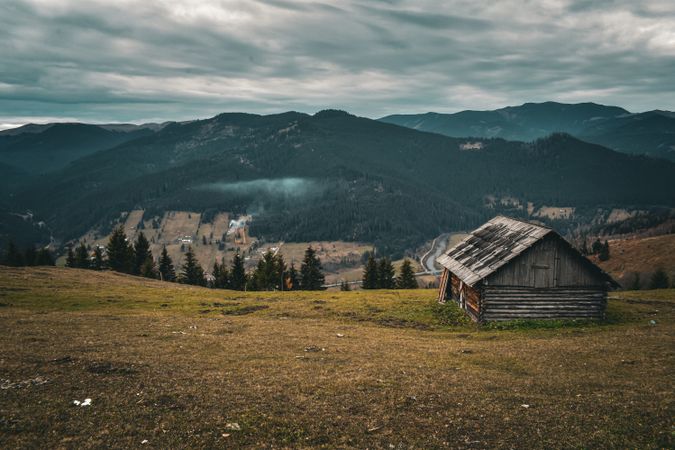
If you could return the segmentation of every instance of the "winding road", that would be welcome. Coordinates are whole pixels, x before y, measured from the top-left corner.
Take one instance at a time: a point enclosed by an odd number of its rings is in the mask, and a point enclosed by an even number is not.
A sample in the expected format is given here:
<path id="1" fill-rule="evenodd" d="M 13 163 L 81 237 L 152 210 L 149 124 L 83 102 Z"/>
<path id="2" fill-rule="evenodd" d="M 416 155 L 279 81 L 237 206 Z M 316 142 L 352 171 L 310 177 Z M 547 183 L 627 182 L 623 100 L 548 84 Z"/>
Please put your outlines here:
<path id="1" fill-rule="evenodd" d="M 445 233 L 435 238 L 432 242 L 430 250 L 420 257 L 420 263 L 426 274 L 437 274 L 441 271 L 437 267 L 435 261 L 447 248 L 449 238 L 451 234 Z"/>

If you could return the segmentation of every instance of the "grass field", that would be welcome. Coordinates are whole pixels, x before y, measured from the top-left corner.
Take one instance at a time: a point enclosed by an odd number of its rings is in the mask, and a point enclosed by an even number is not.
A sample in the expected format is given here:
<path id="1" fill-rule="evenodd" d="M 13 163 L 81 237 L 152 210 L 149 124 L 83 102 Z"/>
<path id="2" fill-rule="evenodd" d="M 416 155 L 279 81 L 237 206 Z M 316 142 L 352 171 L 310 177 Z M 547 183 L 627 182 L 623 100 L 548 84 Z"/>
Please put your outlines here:
<path id="1" fill-rule="evenodd" d="M 674 304 L 675 290 L 616 293 L 609 302 L 607 322 L 527 323 L 480 327 L 468 321 L 453 305 L 437 305 L 434 290 L 394 291 L 251 293 L 208 290 L 107 273 L 54 268 L 0 269 L 0 448 L 238 448 L 673 448 Z M 92 400 L 89 406 L 75 406 L 72 401 Z"/>

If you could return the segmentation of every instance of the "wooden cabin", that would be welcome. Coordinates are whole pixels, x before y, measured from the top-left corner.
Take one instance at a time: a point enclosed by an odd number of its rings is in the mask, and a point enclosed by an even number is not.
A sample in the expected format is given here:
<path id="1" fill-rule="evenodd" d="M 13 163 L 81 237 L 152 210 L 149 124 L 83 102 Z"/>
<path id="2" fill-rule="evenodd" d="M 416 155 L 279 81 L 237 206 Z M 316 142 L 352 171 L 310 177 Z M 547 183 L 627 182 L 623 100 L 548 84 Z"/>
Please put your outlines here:
<path id="1" fill-rule="evenodd" d="M 570 319 L 577 318 L 604 319 L 608 289 L 619 286 L 612 278 L 580 253 L 551 228 L 524 221 L 501 216 L 497 216 L 474 231 L 465 239 L 436 260 L 444 268 L 441 279 L 439 293 L 439 303 L 451 298 L 477 322 L 523 319 Z"/>

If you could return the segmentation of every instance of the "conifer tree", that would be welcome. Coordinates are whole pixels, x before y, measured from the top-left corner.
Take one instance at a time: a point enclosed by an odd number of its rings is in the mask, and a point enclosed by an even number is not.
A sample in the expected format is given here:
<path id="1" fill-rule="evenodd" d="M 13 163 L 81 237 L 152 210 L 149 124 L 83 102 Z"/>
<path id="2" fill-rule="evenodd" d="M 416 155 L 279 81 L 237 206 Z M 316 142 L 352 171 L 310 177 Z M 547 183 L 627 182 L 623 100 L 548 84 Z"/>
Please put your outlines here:
<path id="1" fill-rule="evenodd" d="M 210 287 L 215 288 L 219 288 L 218 283 L 218 278 L 220 275 L 221 270 L 221 266 L 218 261 L 217 258 L 214 262 L 212 269 L 212 274 L 213 280 Z"/>
<path id="2" fill-rule="evenodd" d="M 395 286 L 395 271 L 391 262 L 388 257 L 382 257 L 379 262 L 377 272 L 378 284 L 378 288 L 383 289 L 393 289 Z"/>
<path id="3" fill-rule="evenodd" d="M 300 289 L 299 275 L 295 267 L 293 262 L 292 262 L 286 276 L 284 290 L 296 290 Z"/>
<path id="4" fill-rule="evenodd" d="M 322 286 L 325 282 L 325 277 L 322 272 L 322 268 L 320 260 L 316 255 L 315 251 L 310 245 L 306 250 L 300 270 L 301 278 L 301 290 L 323 290 Z"/>
<path id="5" fill-rule="evenodd" d="M 126 235 L 122 226 L 120 226 L 114 230 L 107 245 L 108 263 L 109 266 L 112 270 L 125 273 L 132 273 L 134 262 L 134 253 L 133 248 L 127 241 Z"/>
<path id="6" fill-rule="evenodd" d="M 35 265 L 40 266 L 54 266 L 55 262 L 53 256 L 48 248 L 42 248 L 37 251 Z"/>
<path id="7" fill-rule="evenodd" d="M 204 286 L 206 283 L 203 270 L 196 258 L 191 246 L 189 246 L 185 254 L 184 261 L 179 278 L 179 282 L 186 284 Z"/>
<path id="8" fill-rule="evenodd" d="M 176 275 L 175 270 L 172 259 L 169 256 L 165 246 L 164 245 L 159 261 L 159 275 L 161 280 L 165 281 L 172 282 L 176 281 Z"/>
<path id="9" fill-rule="evenodd" d="M 596 239 L 593 243 L 591 249 L 591 253 L 593 254 L 597 254 L 601 251 L 603 246 L 601 242 L 597 237 Z"/>
<path id="10" fill-rule="evenodd" d="M 232 268 L 230 272 L 230 282 L 232 290 L 245 290 L 247 283 L 247 277 L 245 272 L 244 263 L 243 259 L 239 253 L 236 253 L 232 263 Z"/>
<path id="11" fill-rule="evenodd" d="M 282 254 L 278 253 L 275 257 L 275 274 L 277 278 L 275 282 L 277 289 L 286 290 L 287 267 Z"/>
<path id="12" fill-rule="evenodd" d="M 377 264 L 374 257 L 372 253 L 369 256 L 365 266 L 363 274 L 362 285 L 363 289 L 377 289 L 379 284 L 378 279 L 378 269 Z"/>
<path id="13" fill-rule="evenodd" d="M 23 257 L 15 243 L 13 241 L 9 241 L 4 261 L 6 265 L 16 267 L 23 266 L 24 264 Z"/>
<path id="14" fill-rule="evenodd" d="M 650 281 L 650 289 L 664 289 L 669 287 L 669 280 L 667 275 L 663 268 L 658 268 L 653 274 Z"/>
<path id="15" fill-rule="evenodd" d="M 272 251 L 268 250 L 259 261 L 256 269 L 252 277 L 255 279 L 255 285 L 258 290 L 265 290 L 269 291 L 280 288 L 282 274 L 283 268 L 279 266 L 279 261 Z"/>
<path id="16" fill-rule="evenodd" d="M 76 267 L 75 256 L 75 255 L 72 249 L 72 246 L 68 246 L 68 250 L 65 265 L 67 267 L 72 268 Z"/>
<path id="17" fill-rule="evenodd" d="M 225 264 L 224 258 L 222 258 L 220 265 L 217 260 L 214 262 L 213 271 L 213 275 L 214 279 L 213 286 L 214 288 L 225 289 L 229 288 L 230 284 L 229 273 Z"/>
<path id="18" fill-rule="evenodd" d="M 257 282 L 258 278 L 255 275 L 257 269 L 256 269 L 246 278 L 246 282 L 244 290 L 249 291 L 256 291 L 260 290 Z"/>
<path id="19" fill-rule="evenodd" d="M 604 244 L 601 245 L 599 249 L 598 255 L 598 259 L 601 261 L 607 261 L 610 257 L 609 245 L 607 240 L 605 240 Z"/>
<path id="20" fill-rule="evenodd" d="M 74 267 L 78 268 L 87 269 L 89 268 L 89 257 L 87 249 L 82 241 L 76 249 L 75 254 Z"/>
<path id="21" fill-rule="evenodd" d="M 140 270 L 140 274 L 142 277 L 156 279 L 158 278 L 158 271 L 156 263 L 152 257 L 148 257 L 142 265 Z"/>
<path id="22" fill-rule="evenodd" d="M 94 257 L 92 263 L 92 269 L 94 270 L 98 270 L 98 271 L 102 270 L 104 266 L 103 253 L 101 248 L 97 245 L 94 250 Z"/>
<path id="23" fill-rule="evenodd" d="M 138 236 L 134 244 L 134 264 L 132 273 L 137 275 L 141 274 L 141 270 L 142 266 L 146 263 L 148 259 L 152 259 L 152 255 L 150 251 L 149 243 L 143 232 L 141 231 Z"/>
<path id="24" fill-rule="evenodd" d="M 400 269 L 400 273 L 396 281 L 397 288 L 402 289 L 418 289 L 418 284 L 413 271 L 411 263 L 409 259 L 405 258 L 402 264 Z"/>

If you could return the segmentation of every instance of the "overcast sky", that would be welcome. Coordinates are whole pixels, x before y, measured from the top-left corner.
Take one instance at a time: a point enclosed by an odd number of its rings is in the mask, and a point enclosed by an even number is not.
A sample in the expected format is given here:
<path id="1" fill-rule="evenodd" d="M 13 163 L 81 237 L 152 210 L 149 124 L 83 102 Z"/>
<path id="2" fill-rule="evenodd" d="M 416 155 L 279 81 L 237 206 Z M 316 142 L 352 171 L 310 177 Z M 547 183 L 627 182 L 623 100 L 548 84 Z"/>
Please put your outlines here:
<path id="1" fill-rule="evenodd" d="M 281 0 L 1 0 L 0 13 L 0 127 L 32 121 L 75 120 L 99 122 L 179 120 L 206 117 L 229 110 L 262 113 L 296 110 L 310 113 L 331 107 L 370 117 L 402 112 L 454 112 L 465 109 L 490 109 L 532 101 L 593 102 L 623 106 L 632 111 L 675 108 L 675 0 L 571 0 L 567 1 L 465 0 L 336 0 L 321 2 Z"/>

